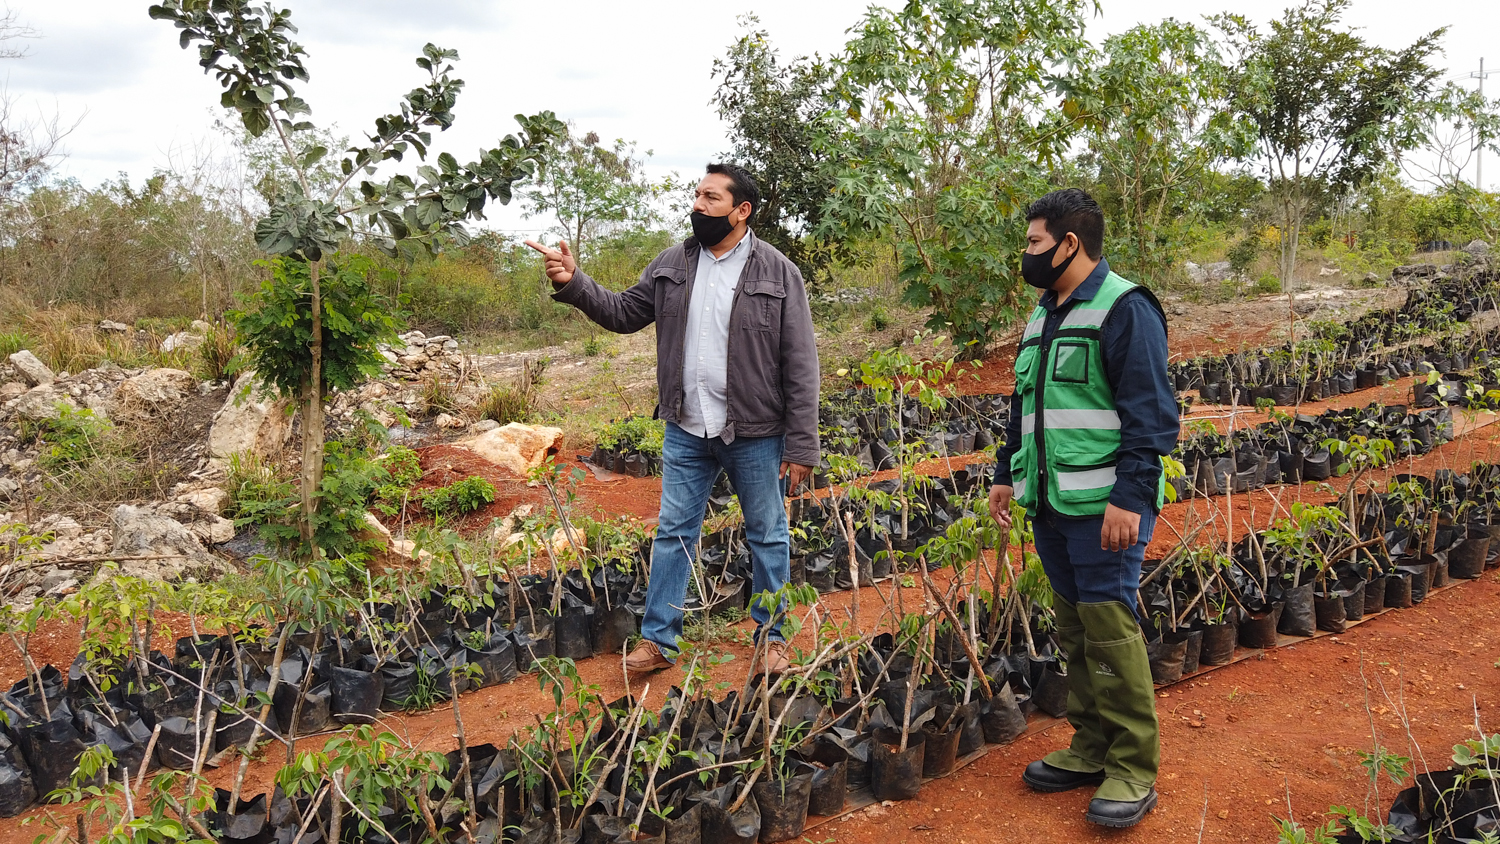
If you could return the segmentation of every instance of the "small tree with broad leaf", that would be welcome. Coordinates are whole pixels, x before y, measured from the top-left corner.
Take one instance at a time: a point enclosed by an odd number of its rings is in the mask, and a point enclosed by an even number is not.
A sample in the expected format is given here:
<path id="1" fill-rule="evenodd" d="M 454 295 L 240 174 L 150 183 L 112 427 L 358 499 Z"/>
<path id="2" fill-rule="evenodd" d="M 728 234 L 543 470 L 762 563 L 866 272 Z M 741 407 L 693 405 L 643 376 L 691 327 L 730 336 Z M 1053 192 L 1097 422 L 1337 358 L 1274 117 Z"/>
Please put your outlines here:
<path id="1" fill-rule="evenodd" d="M 283 397 L 296 399 L 303 414 L 300 531 L 306 554 L 318 557 L 314 533 L 319 506 L 325 441 L 324 404 L 330 386 L 348 389 L 357 377 L 379 369 L 377 342 L 393 338 L 397 323 L 359 289 L 353 295 L 325 289 L 325 281 L 337 287 L 358 282 L 360 274 L 332 257 L 342 244 L 361 238 L 394 255 L 467 242 L 464 221 L 482 218 L 487 200 L 509 203 L 515 184 L 533 175 L 563 126 L 551 112 L 516 117 L 521 129 L 465 166 L 447 152 L 417 167 L 415 176 L 403 172 L 376 179 L 386 165 L 413 157 L 427 161 L 434 129 L 444 131 L 454 123 L 453 106 L 465 83 L 451 74 L 458 53 L 427 44 L 415 64 L 428 75 L 425 83 L 406 94 L 395 112 L 376 118 L 372 130 L 343 153 L 337 184 L 315 191 L 308 172 L 330 152 L 323 144 L 301 145 L 300 138 L 316 132 L 309 105 L 297 94 L 297 84 L 308 81 L 304 49 L 294 41 L 290 11 L 244 0 L 167 0 L 149 8 L 151 18 L 170 21 L 179 29 L 183 49 L 198 43 L 199 65 L 216 76 L 223 88 L 221 104 L 237 113 L 245 129 L 255 138 L 273 132 L 290 159 L 295 174 L 256 225 L 256 245 L 282 267 L 262 291 L 262 300 L 285 306 L 277 320 L 251 320 L 241 329 L 249 358 L 265 383 Z M 338 360 L 336 378 L 325 365 Z"/>

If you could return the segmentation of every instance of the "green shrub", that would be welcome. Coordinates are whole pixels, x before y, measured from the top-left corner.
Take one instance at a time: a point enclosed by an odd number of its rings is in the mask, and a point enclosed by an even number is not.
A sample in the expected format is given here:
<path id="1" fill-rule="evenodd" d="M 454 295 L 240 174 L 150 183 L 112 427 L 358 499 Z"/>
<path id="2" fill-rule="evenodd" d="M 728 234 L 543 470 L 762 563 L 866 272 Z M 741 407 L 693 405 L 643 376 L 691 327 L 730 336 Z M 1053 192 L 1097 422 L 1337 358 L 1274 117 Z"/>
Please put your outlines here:
<path id="1" fill-rule="evenodd" d="M 889 315 L 883 307 L 877 304 L 871 311 L 868 322 L 868 327 L 871 332 L 880 332 L 884 331 L 890 327 L 892 321 Z"/>
<path id="2" fill-rule="evenodd" d="M 33 340 L 26 333 L 19 331 L 0 333 L 0 357 L 6 357 L 22 350 L 30 348 L 33 344 Z"/>
<path id="3" fill-rule="evenodd" d="M 600 447 L 624 452 L 635 451 L 650 455 L 660 456 L 662 450 L 664 435 L 664 423 L 644 416 L 637 415 L 610 423 L 598 436 L 597 443 Z"/>
<path id="4" fill-rule="evenodd" d="M 383 515 L 394 516 L 400 513 L 410 493 L 411 488 L 421 480 L 423 474 L 417 452 L 402 446 L 391 446 L 380 460 L 388 475 L 388 482 L 382 484 L 377 488 L 373 505 Z"/>
<path id="5" fill-rule="evenodd" d="M 1260 276 L 1252 286 L 1250 292 L 1255 295 L 1263 295 L 1276 294 L 1281 292 L 1281 285 L 1280 281 L 1274 273 L 1269 272 Z"/>
<path id="6" fill-rule="evenodd" d="M 71 469 L 95 460 L 106 454 L 119 451 L 117 442 L 113 441 L 113 426 L 108 420 L 96 416 L 91 409 L 77 409 L 64 401 L 56 404 L 58 416 L 41 424 L 41 432 L 47 447 L 39 454 L 39 462 L 42 468 L 52 471 Z"/>
<path id="7" fill-rule="evenodd" d="M 401 446 L 392 446 L 386 452 L 383 458 L 384 463 L 392 483 L 405 488 L 409 488 L 415 485 L 421 478 L 423 473 L 420 464 L 419 456 L 414 450 Z"/>
<path id="8" fill-rule="evenodd" d="M 473 476 L 443 487 L 432 489 L 419 494 L 419 499 L 424 509 L 436 515 L 447 514 L 465 515 L 481 509 L 495 500 L 496 490 L 490 482 L 480 476 Z"/>
<path id="9" fill-rule="evenodd" d="M 366 508 L 391 477 L 385 465 L 356 443 L 331 440 L 326 444 L 325 473 L 320 489 L 320 507 L 313 526 L 316 544 L 335 563 L 335 573 L 342 575 L 349 564 L 362 565 L 376 545 L 365 519 Z M 235 469 L 231 464 L 231 492 L 237 523 L 259 525 L 264 539 L 277 545 L 279 552 L 289 555 L 299 553 L 303 546 L 297 524 L 300 502 L 295 483 L 253 461 L 241 461 L 238 490 L 234 488 Z"/>
<path id="10" fill-rule="evenodd" d="M 1227 252 L 1226 257 L 1235 276 L 1246 276 L 1260 254 L 1261 248 L 1260 240 L 1252 234 L 1248 234 L 1236 242 Z"/>

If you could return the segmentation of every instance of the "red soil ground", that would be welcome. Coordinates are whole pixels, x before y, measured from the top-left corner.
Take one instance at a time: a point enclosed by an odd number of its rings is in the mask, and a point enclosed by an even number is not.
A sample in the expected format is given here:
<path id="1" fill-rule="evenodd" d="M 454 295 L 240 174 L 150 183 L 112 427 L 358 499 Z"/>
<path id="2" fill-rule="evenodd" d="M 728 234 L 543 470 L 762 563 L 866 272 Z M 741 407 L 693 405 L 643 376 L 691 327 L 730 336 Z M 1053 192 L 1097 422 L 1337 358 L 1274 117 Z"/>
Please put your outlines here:
<path id="1" fill-rule="evenodd" d="M 1082 821 L 1087 792 L 1041 796 L 1025 790 L 1018 776 L 1025 763 L 1067 743 L 1070 730 L 1064 722 L 991 752 L 948 778 L 928 783 L 912 802 L 871 806 L 809 829 L 804 840 L 881 844 L 897 841 L 969 842 L 1028 841 L 1236 842 L 1274 840 L 1272 814 L 1316 823 L 1331 804 L 1366 805 L 1369 783 L 1356 753 L 1378 743 L 1417 760 L 1415 767 L 1446 768 L 1452 744 L 1500 728 L 1500 579 L 1493 570 L 1477 581 L 1436 593 L 1418 607 L 1384 614 L 1344 634 L 1283 647 L 1158 691 L 1163 740 L 1162 803 L 1137 829 L 1105 832 Z M 1265 525 L 1292 500 L 1328 501 L 1350 482 L 1336 478 L 1324 489 L 1311 485 L 1171 505 L 1150 548 L 1152 557 L 1166 553 L 1181 534 L 1213 509 L 1234 511 L 1236 532 Z M 458 700 L 469 742 L 501 742 L 551 704 L 530 677 L 465 695 Z M 545 504 L 545 492 L 505 476 L 503 470 L 460 450 L 438 445 L 423 451 L 424 487 L 444 484 L 473 473 L 497 484 L 497 501 L 457 527 L 477 529 L 522 503 Z M 660 492 L 659 478 L 599 481 L 588 475 L 577 488 L 583 510 L 655 519 Z M 1438 467 L 1462 468 L 1477 460 L 1500 460 L 1500 426 L 1494 424 L 1391 470 L 1429 473 Z M 392 717 L 383 725 L 421 747 L 445 750 L 454 747 L 452 711 L 445 706 L 431 712 Z M 55 622 L 44 626 L 30 643 L 35 660 L 66 667 L 78 650 L 77 628 Z M 873 628 L 897 593 L 907 607 L 921 602 L 920 591 L 887 584 L 860 592 L 860 624 Z M 598 657 L 580 663 L 580 672 L 609 701 L 627 691 L 617 660 Z M 274 746 L 249 770 L 247 792 L 269 790 L 285 750 Z M 995 365 L 963 392 L 1008 392 L 1009 365 Z M 749 661 L 748 648 L 720 644 L 738 658 L 716 670 L 717 679 L 742 683 Z M 0 820 L 0 844 L 29 842 L 41 830 L 18 819 Z M 1399 401 L 1402 385 L 1336 399 L 1333 407 Z M 0 640 L 0 683 L 22 677 L 20 657 L 8 641 Z M 649 702 L 656 707 L 682 672 L 673 668 L 650 678 Z M 813 611 L 824 617 L 849 611 L 851 595 L 826 595 Z M 158 648 L 189 631 L 188 619 L 172 616 L 156 636 Z M 1384 780 L 1367 805 L 1378 814 L 1388 805 L 1396 789 Z M 226 785 L 234 773 L 228 768 L 210 772 L 213 782 Z M 299 749 L 319 746 L 327 737 L 299 740 Z M 1249 414 L 1235 424 L 1256 422 Z"/>

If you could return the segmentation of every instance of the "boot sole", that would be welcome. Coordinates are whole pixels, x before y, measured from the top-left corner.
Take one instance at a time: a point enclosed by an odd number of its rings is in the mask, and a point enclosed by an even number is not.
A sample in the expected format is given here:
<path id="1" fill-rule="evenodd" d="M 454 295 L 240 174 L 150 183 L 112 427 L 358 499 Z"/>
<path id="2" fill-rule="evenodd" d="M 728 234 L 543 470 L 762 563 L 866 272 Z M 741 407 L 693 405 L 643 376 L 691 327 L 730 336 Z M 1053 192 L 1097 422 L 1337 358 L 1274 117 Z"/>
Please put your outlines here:
<path id="1" fill-rule="evenodd" d="M 1023 771 L 1022 778 L 1024 783 L 1033 790 L 1044 793 L 1060 793 L 1087 786 L 1097 786 L 1103 783 L 1105 776 L 1101 771 L 1097 776 L 1091 776 L 1069 784 L 1051 783 L 1034 780 Z"/>
<path id="2" fill-rule="evenodd" d="M 1127 818 L 1113 818 L 1099 816 L 1087 811 L 1085 817 L 1087 821 L 1104 827 L 1120 829 L 1131 827 L 1139 823 L 1150 811 L 1156 807 L 1158 800 L 1158 794 L 1152 793 L 1135 814 Z"/>
<path id="3" fill-rule="evenodd" d="M 639 668 L 626 666 L 625 673 L 634 675 L 654 673 L 672 667 L 673 663 L 663 663 L 665 664 L 653 665 Z"/>

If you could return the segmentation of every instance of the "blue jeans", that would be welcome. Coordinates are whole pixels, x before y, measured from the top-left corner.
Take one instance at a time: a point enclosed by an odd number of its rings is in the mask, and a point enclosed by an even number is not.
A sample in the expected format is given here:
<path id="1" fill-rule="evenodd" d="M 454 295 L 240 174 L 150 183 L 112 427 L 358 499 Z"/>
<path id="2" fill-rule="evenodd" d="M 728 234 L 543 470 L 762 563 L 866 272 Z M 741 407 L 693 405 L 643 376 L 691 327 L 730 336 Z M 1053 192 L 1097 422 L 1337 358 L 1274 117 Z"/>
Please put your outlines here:
<path id="1" fill-rule="evenodd" d="M 709 497 L 721 468 L 726 472 L 740 503 L 753 567 L 752 591 L 756 595 L 780 590 L 790 578 L 790 542 L 784 502 L 785 484 L 779 477 L 785 437 L 738 438 L 730 445 L 717 438 L 699 438 L 668 422 L 664 431 L 661 509 L 654 541 L 642 636 L 658 645 L 671 659 L 682 636 L 686 591 Z M 752 617 L 757 623 L 757 636 L 766 631 L 772 615 L 763 607 L 752 602 Z M 767 631 L 772 639 L 781 640 L 780 621 Z"/>
<path id="2" fill-rule="evenodd" d="M 1138 615 L 1137 595 L 1146 548 L 1153 534 L 1157 514 L 1147 512 L 1141 516 L 1137 543 L 1123 551 L 1112 552 L 1101 549 L 1102 517 L 1087 519 L 1069 519 L 1050 514 L 1040 515 L 1033 521 L 1034 539 L 1038 555 L 1055 593 L 1071 604 L 1119 601 Z"/>

